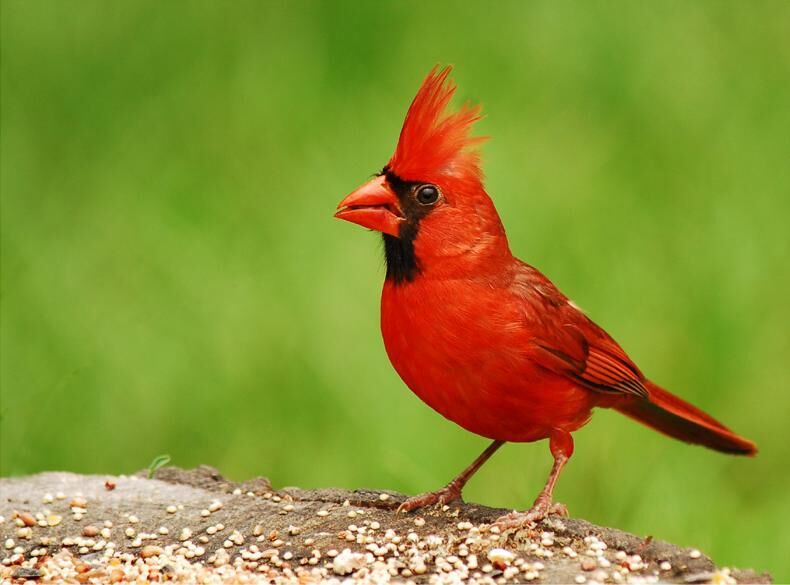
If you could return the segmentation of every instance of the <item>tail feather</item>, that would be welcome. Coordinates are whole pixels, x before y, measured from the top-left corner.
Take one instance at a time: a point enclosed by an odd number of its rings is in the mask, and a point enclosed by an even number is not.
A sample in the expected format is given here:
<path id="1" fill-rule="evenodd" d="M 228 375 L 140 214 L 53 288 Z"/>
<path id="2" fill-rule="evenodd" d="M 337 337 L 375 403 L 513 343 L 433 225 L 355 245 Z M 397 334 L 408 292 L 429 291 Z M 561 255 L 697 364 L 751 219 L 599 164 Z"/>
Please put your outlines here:
<path id="1" fill-rule="evenodd" d="M 666 435 L 687 442 L 702 445 L 721 452 L 742 455 L 754 455 L 757 451 L 756 444 L 738 435 L 706 413 L 651 382 L 645 382 L 649 399 L 631 398 L 613 407 L 618 411 Z"/>

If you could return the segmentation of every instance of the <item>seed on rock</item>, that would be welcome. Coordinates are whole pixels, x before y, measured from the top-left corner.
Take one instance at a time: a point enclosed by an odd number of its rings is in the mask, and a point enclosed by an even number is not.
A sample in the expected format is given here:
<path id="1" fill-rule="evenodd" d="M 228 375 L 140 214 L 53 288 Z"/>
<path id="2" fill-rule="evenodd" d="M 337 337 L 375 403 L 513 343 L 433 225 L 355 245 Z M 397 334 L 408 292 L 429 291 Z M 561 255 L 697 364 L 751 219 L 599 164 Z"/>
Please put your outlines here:
<path id="1" fill-rule="evenodd" d="M 329 515 L 329 512 L 326 510 L 319 510 L 317 513 L 318 516 L 324 517 Z"/>
<path id="2" fill-rule="evenodd" d="M 487 555 L 488 560 L 501 569 L 510 564 L 515 560 L 515 554 L 503 548 L 492 548 Z"/>
<path id="3" fill-rule="evenodd" d="M 141 549 L 140 556 L 143 558 L 147 558 L 160 555 L 163 553 L 163 549 L 161 547 L 153 545 L 147 545 Z"/>
<path id="4" fill-rule="evenodd" d="M 418 527 L 421 527 L 425 525 L 425 519 L 421 517 L 419 517 L 414 520 L 414 524 Z"/>
<path id="5" fill-rule="evenodd" d="M 689 553 L 690 558 L 695 559 L 697 559 L 701 557 L 701 553 L 700 551 L 696 549 L 692 549 Z"/>
<path id="6" fill-rule="evenodd" d="M 585 557 L 581 563 L 581 568 L 585 571 L 590 571 L 594 570 L 597 566 L 597 562 L 593 558 Z"/>
<path id="7" fill-rule="evenodd" d="M 128 518 L 129 522 L 133 524 L 139 523 L 139 518 L 135 515 L 130 515 Z"/>
<path id="8" fill-rule="evenodd" d="M 335 574 L 341 575 L 345 575 L 349 574 L 365 565 L 365 558 L 362 554 L 352 552 L 350 549 L 346 548 L 335 557 L 332 564 L 332 568 Z"/>
<path id="9" fill-rule="evenodd" d="M 660 569 L 663 571 L 670 571 L 672 568 L 672 566 L 668 561 L 664 561 L 660 563 Z"/>
<path id="10" fill-rule="evenodd" d="M 583 575 L 577 575 L 574 580 L 575 580 L 575 583 L 580 584 L 580 585 L 586 582 L 586 577 Z"/>
<path id="11" fill-rule="evenodd" d="M 47 522 L 48 526 L 53 527 L 59 525 L 62 519 L 61 515 L 52 514 L 48 516 L 47 517 Z"/>
<path id="12" fill-rule="evenodd" d="M 184 527 L 186 528 L 183 528 L 179 536 L 179 540 L 183 542 L 184 541 L 188 540 L 192 535 L 192 531 L 188 527 Z"/>
<path id="13" fill-rule="evenodd" d="M 166 507 L 166 512 L 170 514 L 175 514 L 177 511 L 177 507 L 174 505 L 170 505 Z"/>
<path id="14" fill-rule="evenodd" d="M 18 513 L 18 517 L 21 521 L 24 526 L 34 526 L 37 524 L 35 518 L 31 514 L 22 512 L 24 513 Z"/>
<path id="15" fill-rule="evenodd" d="M 381 493 L 379 496 L 379 500 L 381 501 L 385 501 L 389 499 L 390 497 L 390 495 L 386 493 Z"/>
<path id="16" fill-rule="evenodd" d="M 32 539 L 32 530 L 29 526 L 25 526 L 17 529 L 16 534 L 18 538 L 27 539 Z"/>

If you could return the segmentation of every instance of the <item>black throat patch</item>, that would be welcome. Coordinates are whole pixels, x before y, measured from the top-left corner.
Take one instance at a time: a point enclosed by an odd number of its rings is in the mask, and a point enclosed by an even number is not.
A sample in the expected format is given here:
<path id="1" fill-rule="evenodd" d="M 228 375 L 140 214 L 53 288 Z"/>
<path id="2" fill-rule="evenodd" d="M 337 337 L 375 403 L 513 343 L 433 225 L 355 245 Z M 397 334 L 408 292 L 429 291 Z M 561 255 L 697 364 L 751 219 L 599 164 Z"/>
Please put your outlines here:
<path id="1" fill-rule="evenodd" d="M 419 261 L 415 254 L 414 243 L 418 233 L 420 220 L 428 214 L 432 208 L 418 203 L 413 196 L 416 188 L 423 184 L 422 182 L 406 181 L 399 177 L 386 167 L 379 173 L 384 175 L 388 183 L 398 198 L 401 209 L 404 215 L 405 222 L 401 224 L 399 238 L 383 233 L 384 248 L 386 267 L 386 279 L 396 284 L 401 284 L 412 281 L 420 272 Z"/>

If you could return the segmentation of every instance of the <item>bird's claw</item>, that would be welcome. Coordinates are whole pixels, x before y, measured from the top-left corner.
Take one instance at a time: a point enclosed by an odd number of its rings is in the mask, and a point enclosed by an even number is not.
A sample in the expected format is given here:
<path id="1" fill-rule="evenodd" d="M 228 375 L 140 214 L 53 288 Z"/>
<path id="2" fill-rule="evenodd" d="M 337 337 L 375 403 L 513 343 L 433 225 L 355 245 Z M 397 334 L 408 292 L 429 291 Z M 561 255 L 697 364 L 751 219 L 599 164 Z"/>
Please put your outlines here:
<path id="1" fill-rule="evenodd" d="M 397 513 L 409 512 L 418 509 L 438 504 L 443 505 L 462 499 L 461 490 L 450 485 L 435 491 L 422 494 L 409 498 L 398 507 Z"/>
<path id="2" fill-rule="evenodd" d="M 568 513 L 567 507 L 560 503 L 553 503 L 549 497 L 539 496 L 531 508 L 525 512 L 512 512 L 502 516 L 492 524 L 502 531 L 512 529 L 518 529 L 523 528 L 533 523 L 537 523 L 544 519 L 549 515 L 556 515 L 567 517 Z"/>

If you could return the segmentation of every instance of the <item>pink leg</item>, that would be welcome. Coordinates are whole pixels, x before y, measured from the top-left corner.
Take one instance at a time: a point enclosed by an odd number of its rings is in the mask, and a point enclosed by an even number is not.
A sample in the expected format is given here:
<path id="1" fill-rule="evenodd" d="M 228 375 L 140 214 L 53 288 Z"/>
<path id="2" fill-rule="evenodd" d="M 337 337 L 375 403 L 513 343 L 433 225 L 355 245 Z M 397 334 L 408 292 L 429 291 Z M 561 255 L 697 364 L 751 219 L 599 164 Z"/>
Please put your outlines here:
<path id="1" fill-rule="evenodd" d="M 494 524 L 501 529 L 519 528 L 541 520 L 550 513 L 557 512 L 567 516 L 567 510 L 560 504 L 553 504 L 552 496 L 554 487 L 563 468 L 571 456 L 574 448 L 572 437 L 568 432 L 555 428 L 550 435 L 550 448 L 554 461 L 552 468 L 544 487 L 529 510 L 525 512 L 513 512 L 499 518 Z"/>
<path id="2" fill-rule="evenodd" d="M 462 489 L 468 481 L 479 469 L 505 442 L 497 440 L 492 443 L 474 462 L 443 488 L 434 492 L 425 493 L 408 499 L 398 508 L 398 512 L 408 512 L 420 508 L 436 504 L 446 504 L 462 498 Z"/>

